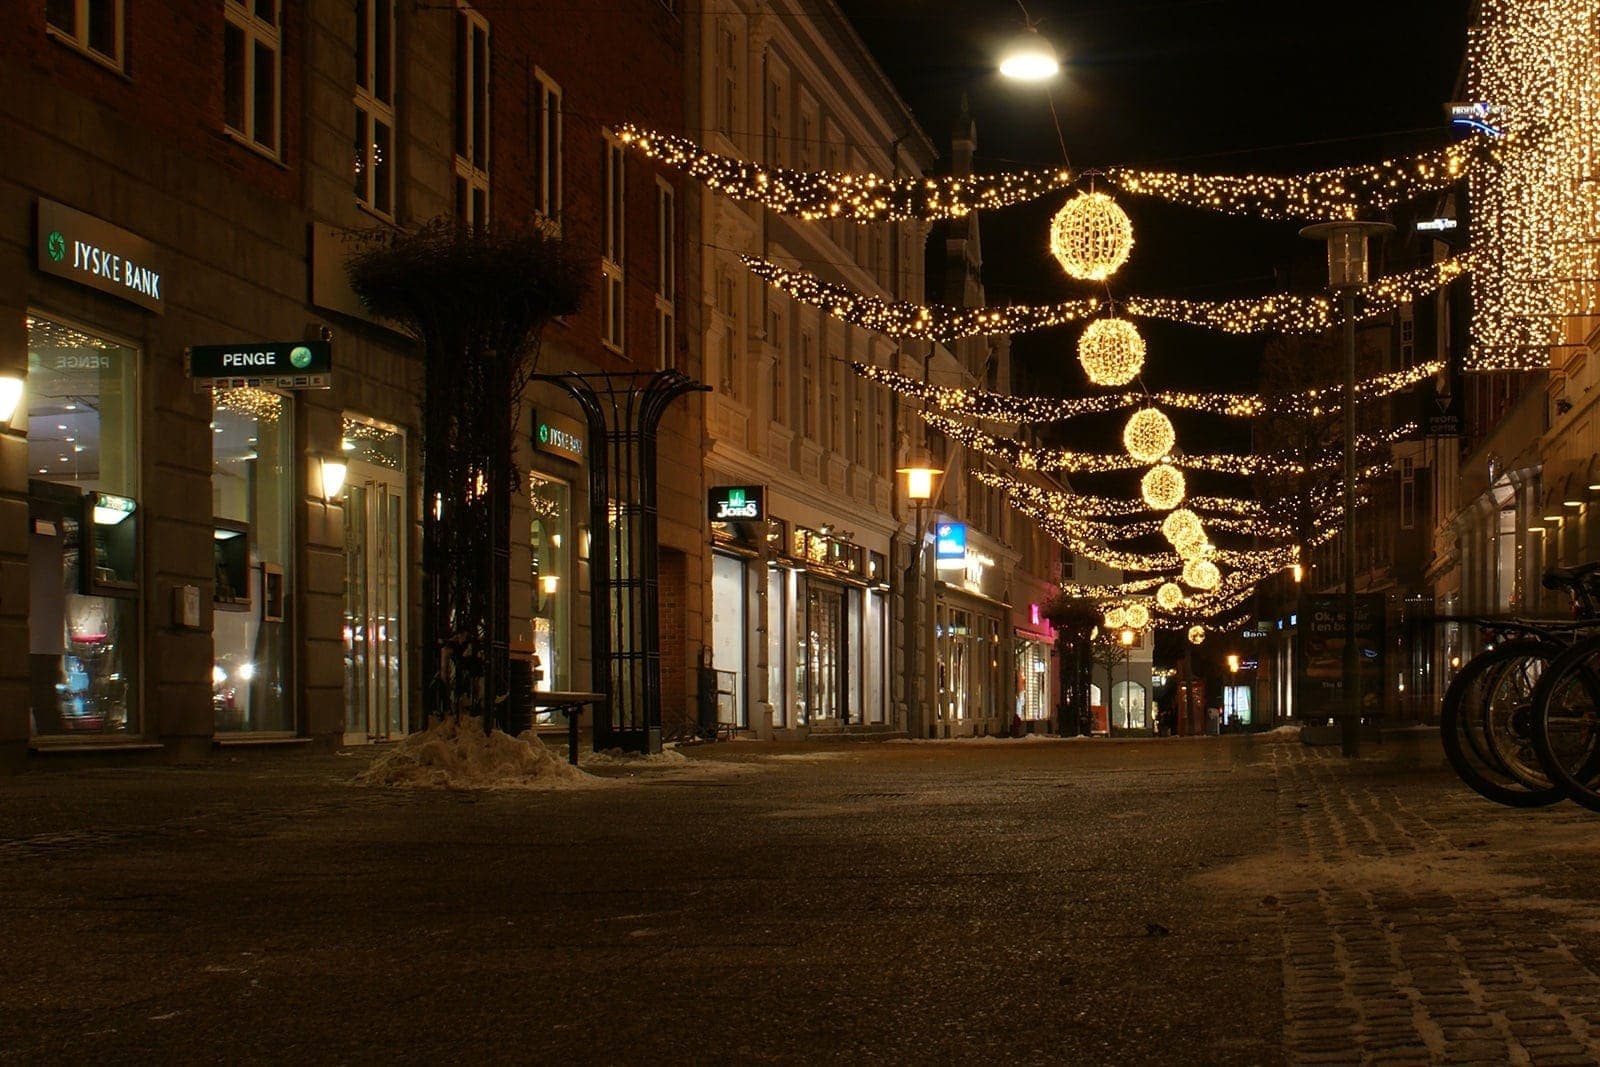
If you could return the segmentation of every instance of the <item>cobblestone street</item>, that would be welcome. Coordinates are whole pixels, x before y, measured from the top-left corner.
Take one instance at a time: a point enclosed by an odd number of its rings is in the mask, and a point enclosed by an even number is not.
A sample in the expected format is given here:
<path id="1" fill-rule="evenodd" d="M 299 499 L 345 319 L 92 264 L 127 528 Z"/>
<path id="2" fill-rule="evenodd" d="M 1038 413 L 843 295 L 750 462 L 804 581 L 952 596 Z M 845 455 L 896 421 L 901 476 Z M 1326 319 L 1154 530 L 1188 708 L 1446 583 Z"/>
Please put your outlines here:
<path id="1" fill-rule="evenodd" d="M 1256 740 L 728 745 L 697 748 L 687 760 L 597 767 L 599 786 L 545 793 L 389 792 L 350 785 L 366 755 L 243 759 L 196 768 L 48 770 L 0 780 L 0 1058 L 10 1062 L 188 1059 L 614 1062 L 843 1059 L 903 1062 L 1594 1062 L 1600 1039 L 1600 858 L 1593 819 L 1570 807 L 1538 812 L 1499 810 L 1454 783 L 1427 734 L 1395 740 L 1351 765 L 1330 751 Z"/>

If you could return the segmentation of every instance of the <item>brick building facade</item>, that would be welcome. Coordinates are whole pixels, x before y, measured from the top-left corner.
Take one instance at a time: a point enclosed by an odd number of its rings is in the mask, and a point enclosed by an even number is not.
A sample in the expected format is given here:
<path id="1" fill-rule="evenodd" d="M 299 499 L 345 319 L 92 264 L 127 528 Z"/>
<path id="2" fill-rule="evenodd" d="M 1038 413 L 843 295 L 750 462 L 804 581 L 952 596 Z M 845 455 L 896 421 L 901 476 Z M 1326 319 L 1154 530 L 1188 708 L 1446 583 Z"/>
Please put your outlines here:
<path id="1" fill-rule="evenodd" d="M 221 744 L 361 741 L 391 737 L 418 724 L 420 543 L 419 368 L 411 341 L 364 316 L 342 280 L 343 230 L 418 223 L 442 215 L 523 221 L 545 214 L 594 256 L 594 285 L 581 310 L 547 331 L 542 371 L 649 371 L 667 358 L 693 376 L 698 368 L 678 307 L 689 264 L 678 252 L 677 185 L 647 162 L 607 152 L 604 126 L 629 119 L 673 128 L 681 123 L 682 27 L 658 0 L 632 0 L 626 19 L 577 9 L 559 21 L 514 8 L 321 0 L 192 0 L 160 6 L 114 2 L 27 4 L 0 49 L 0 373 L 26 377 L 23 406 L 0 432 L 0 745 L 7 754 L 107 748 L 191 756 Z M 529 483 L 515 518 L 513 637 L 523 655 L 544 654 L 545 682 L 589 688 L 582 466 L 535 446 L 532 412 L 518 426 Z M 698 653 L 701 508 L 698 408 L 692 397 L 669 413 L 663 434 L 661 544 L 682 558 L 672 631 L 683 636 L 671 656 L 685 680 Z M 311 341 L 332 340 L 330 388 L 196 390 L 184 353 L 190 345 Z M 136 300 L 105 281 L 142 256 L 159 276 L 159 299 Z M 687 716 L 691 695 L 685 681 L 665 709 L 669 721 Z M 564 413 L 555 395 L 530 397 L 533 412 Z M 612 319 L 602 280 L 620 274 Z M 81 248 L 107 254 L 75 272 Z M 342 467 L 344 489 L 325 492 Z"/>

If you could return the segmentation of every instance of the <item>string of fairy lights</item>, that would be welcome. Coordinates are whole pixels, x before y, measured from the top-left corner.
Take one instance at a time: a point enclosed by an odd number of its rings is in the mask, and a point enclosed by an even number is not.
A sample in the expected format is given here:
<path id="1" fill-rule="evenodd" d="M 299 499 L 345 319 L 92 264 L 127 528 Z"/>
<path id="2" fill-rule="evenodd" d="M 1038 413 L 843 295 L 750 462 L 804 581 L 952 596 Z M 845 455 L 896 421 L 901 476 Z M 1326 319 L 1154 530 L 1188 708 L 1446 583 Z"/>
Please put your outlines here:
<path id="1" fill-rule="evenodd" d="M 1108 306 L 1101 298 L 1082 298 L 1050 304 L 965 308 L 935 303 L 891 302 L 825 281 L 807 270 L 785 267 L 760 256 L 742 255 L 740 260 L 758 277 L 797 301 L 820 309 L 839 320 L 886 335 L 948 344 L 970 336 L 1021 334 L 1085 321 Z M 1116 304 L 1120 315 L 1163 320 L 1240 335 L 1268 332 L 1299 335 L 1320 334 L 1343 323 L 1337 300 L 1325 294 L 1282 294 L 1212 301 L 1135 295 Z M 1360 294 L 1356 313 L 1359 320 L 1374 318 L 1444 287 L 1471 271 L 1471 256 L 1460 256 L 1379 279 Z"/>
<path id="2" fill-rule="evenodd" d="M 1358 218 L 1362 213 L 1389 207 L 1452 187 L 1485 161 L 1486 141 L 1476 138 L 1413 156 L 1292 176 L 1250 175 L 1201 175 L 1112 166 L 1101 173 L 1106 181 L 1127 193 L 1151 196 L 1197 208 L 1273 220 L 1342 220 Z"/>
<path id="3" fill-rule="evenodd" d="M 901 395 L 922 401 L 947 414 L 1014 424 L 1044 424 L 1147 405 L 1194 411 L 1222 416 L 1246 418 L 1262 414 L 1269 402 L 1252 394 L 1206 393 L 1171 391 L 1106 393 L 1083 397 L 1061 398 L 1011 395 L 973 389 L 932 384 L 888 368 L 851 361 L 852 371 Z M 1389 397 L 1443 372 L 1443 362 L 1431 361 L 1357 382 L 1356 395 L 1362 401 Z M 1332 416 L 1341 413 L 1341 388 L 1310 388 L 1294 394 L 1271 398 L 1272 411 L 1288 416 Z"/>
<path id="4" fill-rule="evenodd" d="M 870 173 L 808 172 L 741 161 L 706 150 L 685 138 L 628 124 L 616 129 L 619 143 L 703 182 L 708 188 L 734 199 L 756 202 L 774 212 L 812 220 L 837 218 L 857 222 L 960 218 L 972 213 L 1022 203 L 1071 185 L 1075 178 L 1067 169 L 1049 169 L 987 175 L 939 177 L 885 177 Z"/>

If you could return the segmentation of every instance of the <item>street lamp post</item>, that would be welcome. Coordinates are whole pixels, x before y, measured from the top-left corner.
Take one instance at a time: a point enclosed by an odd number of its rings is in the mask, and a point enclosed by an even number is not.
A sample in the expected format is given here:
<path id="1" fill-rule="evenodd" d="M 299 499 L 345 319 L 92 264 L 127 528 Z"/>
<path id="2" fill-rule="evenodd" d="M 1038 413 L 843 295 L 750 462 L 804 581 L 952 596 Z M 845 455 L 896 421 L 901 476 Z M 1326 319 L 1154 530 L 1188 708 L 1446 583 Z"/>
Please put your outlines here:
<path id="1" fill-rule="evenodd" d="M 1343 513 L 1342 531 L 1344 570 L 1344 637 L 1342 678 L 1344 703 L 1341 725 L 1341 750 L 1347 758 L 1359 755 L 1361 696 L 1359 688 L 1359 654 L 1356 645 L 1356 617 L 1354 513 L 1355 509 L 1355 424 L 1356 303 L 1359 290 L 1367 284 L 1369 239 L 1394 233 L 1392 224 L 1355 221 L 1322 223 L 1301 229 L 1301 236 L 1327 243 L 1329 288 L 1341 295 L 1345 362 L 1344 370 Z"/>
<path id="2" fill-rule="evenodd" d="M 896 471 L 906 477 L 906 498 L 912 502 L 914 515 L 911 559 L 906 570 L 903 642 L 905 652 L 903 685 L 905 693 L 908 733 L 921 737 L 921 704 L 917 697 L 919 625 L 925 529 L 924 512 L 935 493 L 936 479 L 945 472 L 935 465 L 926 450 L 918 450 Z"/>

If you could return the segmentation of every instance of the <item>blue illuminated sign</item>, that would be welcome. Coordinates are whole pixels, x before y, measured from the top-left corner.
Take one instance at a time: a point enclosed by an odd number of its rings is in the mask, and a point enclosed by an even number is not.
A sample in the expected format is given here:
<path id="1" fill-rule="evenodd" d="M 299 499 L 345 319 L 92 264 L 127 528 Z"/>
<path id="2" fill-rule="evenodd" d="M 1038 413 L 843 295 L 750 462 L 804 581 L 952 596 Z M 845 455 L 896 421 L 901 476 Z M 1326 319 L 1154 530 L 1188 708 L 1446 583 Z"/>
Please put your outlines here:
<path id="1" fill-rule="evenodd" d="M 936 559 L 964 561 L 966 556 L 967 542 L 967 525 L 962 523 L 939 523 L 936 527 Z"/>

